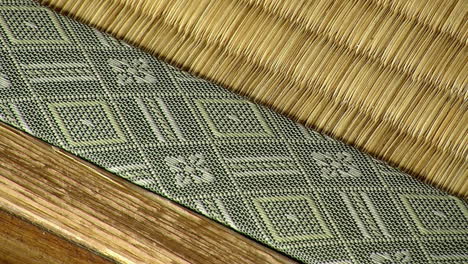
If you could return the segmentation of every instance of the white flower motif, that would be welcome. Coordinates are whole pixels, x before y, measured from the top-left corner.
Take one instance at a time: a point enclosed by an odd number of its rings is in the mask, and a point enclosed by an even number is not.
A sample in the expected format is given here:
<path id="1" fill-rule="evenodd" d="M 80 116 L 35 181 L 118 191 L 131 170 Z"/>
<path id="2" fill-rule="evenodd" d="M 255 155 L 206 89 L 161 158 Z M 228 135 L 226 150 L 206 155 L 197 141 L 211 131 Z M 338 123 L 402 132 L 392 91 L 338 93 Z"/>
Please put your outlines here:
<path id="1" fill-rule="evenodd" d="M 147 60 L 143 59 L 135 59 L 130 62 L 123 60 L 109 59 L 108 62 L 111 66 L 113 71 L 117 74 L 117 82 L 121 85 L 132 83 L 153 83 L 157 80 L 150 71 L 149 65 Z"/>
<path id="2" fill-rule="evenodd" d="M 335 154 L 327 153 L 329 152 L 323 153 L 313 152 L 312 156 L 320 167 L 321 173 L 322 176 L 327 179 L 330 179 L 338 177 L 348 177 L 352 178 L 361 176 L 361 172 L 356 168 L 352 165 L 353 159 L 352 155 L 346 152 L 340 152 Z"/>
<path id="3" fill-rule="evenodd" d="M 165 158 L 166 163 L 169 167 L 172 172 L 176 174 L 176 183 L 179 187 L 183 187 L 190 184 L 195 183 L 197 184 L 210 182 L 214 180 L 214 176 L 211 174 L 210 169 L 205 167 L 206 163 L 204 156 L 201 154 L 194 154 L 196 155 L 191 155 L 187 158 L 181 156 L 177 157 L 172 157 L 170 156 Z"/>

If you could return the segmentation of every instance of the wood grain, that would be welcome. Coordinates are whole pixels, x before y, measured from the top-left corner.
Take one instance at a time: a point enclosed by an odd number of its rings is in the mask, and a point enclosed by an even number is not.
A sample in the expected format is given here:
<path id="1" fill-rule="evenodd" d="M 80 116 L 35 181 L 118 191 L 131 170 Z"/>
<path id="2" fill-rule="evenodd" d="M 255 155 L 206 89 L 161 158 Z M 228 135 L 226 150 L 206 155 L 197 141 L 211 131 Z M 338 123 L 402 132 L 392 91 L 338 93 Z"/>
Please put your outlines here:
<path id="1" fill-rule="evenodd" d="M 0 263 L 5 264 L 45 263 L 50 264 L 57 264 L 61 263 L 74 264 L 110 264 L 114 262 L 97 255 L 79 246 L 38 227 L 24 220 L 10 214 L 0 209 Z"/>
<path id="2" fill-rule="evenodd" d="M 242 263 L 294 263 L 294 261 L 247 238 L 219 224 L 182 207 L 170 201 L 136 186 L 116 176 L 79 159 L 74 156 L 8 126 L 0 123 L 0 208 L 23 218 L 56 234 L 119 263 Z"/>

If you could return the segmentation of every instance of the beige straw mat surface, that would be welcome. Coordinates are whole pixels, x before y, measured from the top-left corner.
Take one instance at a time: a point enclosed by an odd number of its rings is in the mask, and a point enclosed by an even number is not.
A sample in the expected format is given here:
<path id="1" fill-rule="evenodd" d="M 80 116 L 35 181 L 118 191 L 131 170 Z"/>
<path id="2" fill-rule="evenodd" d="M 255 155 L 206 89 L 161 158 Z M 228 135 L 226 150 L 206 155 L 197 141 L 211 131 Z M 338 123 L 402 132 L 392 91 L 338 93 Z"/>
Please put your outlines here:
<path id="1" fill-rule="evenodd" d="M 419 177 L 460 196 L 467 196 L 468 190 L 467 156 L 468 142 L 467 88 L 468 68 L 467 46 L 468 36 L 468 0 L 344 0 L 340 1 L 324 0 L 159 0 L 42 0 L 41 2 L 136 45 L 172 63 L 273 108 L 318 130 L 340 139 Z"/>

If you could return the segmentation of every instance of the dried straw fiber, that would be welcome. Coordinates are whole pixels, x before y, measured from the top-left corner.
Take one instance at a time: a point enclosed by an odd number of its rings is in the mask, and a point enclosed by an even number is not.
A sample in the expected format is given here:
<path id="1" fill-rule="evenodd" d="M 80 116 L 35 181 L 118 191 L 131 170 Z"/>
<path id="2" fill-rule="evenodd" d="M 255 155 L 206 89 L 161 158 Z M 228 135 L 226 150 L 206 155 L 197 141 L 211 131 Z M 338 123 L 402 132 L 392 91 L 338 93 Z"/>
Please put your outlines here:
<path id="1" fill-rule="evenodd" d="M 413 174 L 457 194 L 468 195 L 467 167 L 468 131 L 467 99 L 468 95 L 467 78 L 468 0 L 345 0 L 341 1 L 323 0 L 308 1 L 304 0 L 168 0 L 164 1 L 148 0 L 41 0 L 41 2 L 124 39 L 166 60 L 276 109 L 312 127 L 356 146 Z"/>

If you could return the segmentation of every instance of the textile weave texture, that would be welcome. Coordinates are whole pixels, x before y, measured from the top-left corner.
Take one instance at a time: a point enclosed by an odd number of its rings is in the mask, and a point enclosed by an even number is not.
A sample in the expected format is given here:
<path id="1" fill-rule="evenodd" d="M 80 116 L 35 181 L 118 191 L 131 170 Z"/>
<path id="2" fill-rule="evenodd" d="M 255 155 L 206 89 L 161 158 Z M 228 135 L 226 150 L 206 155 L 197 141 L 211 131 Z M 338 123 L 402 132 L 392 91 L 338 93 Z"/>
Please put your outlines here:
<path id="1" fill-rule="evenodd" d="M 194 77 L 126 44 L 89 27 L 57 14 L 31 1 L 0 1 L 0 120 L 96 164 L 138 185 L 175 201 L 306 263 L 378 263 L 468 263 L 468 215 L 466 202 L 420 182 L 407 175 L 340 142 L 301 126 L 280 115 L 211 83 Z"/>
<path id="2" fill-rule="evenodd" d="M 270 107 L 319 131 L 337 138 L 398 167 L 414 176 L 459 196 L 468 197 L 468 2 L 464 0 L 208 0 L 176 0 L 166 1 L 144 0 L 37 0 L 86 24 L 94 26 L 188 71 Z"/>

